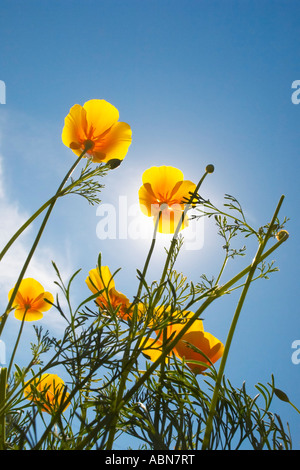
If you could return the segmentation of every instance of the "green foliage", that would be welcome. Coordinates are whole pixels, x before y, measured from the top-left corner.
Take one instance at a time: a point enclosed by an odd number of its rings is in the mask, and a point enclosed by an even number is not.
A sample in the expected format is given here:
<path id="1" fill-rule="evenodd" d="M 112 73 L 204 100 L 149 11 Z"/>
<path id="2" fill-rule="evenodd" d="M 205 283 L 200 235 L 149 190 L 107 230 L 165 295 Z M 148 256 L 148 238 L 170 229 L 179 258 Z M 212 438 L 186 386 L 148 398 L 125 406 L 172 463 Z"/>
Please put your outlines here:
<path id="1" fill-rule="evenodd" d="M 65 322 L 65 328 L 60 338 L 54 337 L 40 327 L 34 326 L 36 341 L 30 345 L 32 357 L 28 364 L 20 367 L 16 363 L 8 380 L 2 372 L 0 387 L 0 422 L 1 448 L 16 450 L 65 450 L 112 449 L 118 439 L 124 436 L 135 437 L 143 449 L 228 450 L 248 448 L 259 450 L 292 449 L 292 441 L 279 416 L 271 411 L 273 395 L 284 397 L 274 386 L 274 378 L 269 385 L 257 384 L 258 394 L 253 397 L 248 394 L 245 383 L 238 389 L 213 364 L 202 374 L 196 376 L 188 365 L 199 362 L 192 359 L 188 364 L 173 354 L 174 348 L 195 320 L 202 317 L 204 311 L 214 300 L 239 288 L 242 301 L 249 284 L 260 279 L 266 279 L 277 270 L 273 262 L 266 263 L 266 258 L 286 240 L 280 240 L 264 252 L 267 241 L 274 240 L 277 231 L 284 227 L 286 219 L 280 224 L 276 212 L 271 223 L 255 229 L 249 225 L 240 204 L 233 196 L 225 195 L 224 209 L 220 210 L 211 203 L 199 197 L 196 207 L 199 216 L 214 219 L 217 234 L 221 237 L 224 256 L 219 271 L 213 278 L 201 272 L 196 285 L 174 267 L 184 242 L 182 235 L 174 237 L 167 252 L 161 279 L 150 283 L 146 279 L 147 269 L 155 243 L 153 239 L 144 269 L 137 269 L 137 293 L 131 305 L 132 315 L 128 320 L 121 319 L 118 309 L 111 306 L 101 307 L 95 301 L 102 291 L 92 295 L 73 306 L 72 288 L 81 270 L 76 271 L 69 280 L 64 281 L 56 264 L 53 264 L 61 294 L 57 296 L 53 305 Z M 57 369 L 66 378 L 64 400 L 57 411 L 45 414 L 40 406 L 24 397 L 25 383 L 34 385 L 34 378 Z M 89 160 L 76 180 L 58 191 L 51 204 L 59 197 L 70 194 L 82 195 L 91 205 L 100 203 L 99 194 L 102 187 L 95 178 L 104 176 L 111 166 L 91 167 Z M 259 249 L 254 264 L 247 265 L 231 279 L 220 284 L 228 261 L 244 256 L 246 251 L 245 240 L 250 236 L 255 236 Z M 162 353 L 157 360 L 151 361 L 144 350 L 145 341 L 150 338 L 154 340 L 153 350 L 159 346 L 154 342 L 158 331 L 163 339 L 161 349 Z M 192 309 L 196 310 L 181 332 L 168 338 L 165 334 L 168 325 L 183 319 L 183 313 Z M 243 244 L 237 248 L 231 244 L 243 237 Z M 166 306 L 158 315 L 156 306 Z M 138 305 L 143 305 L 143 314 L 138 311 Z M 8 311 L 3 316 L 2 332 Z M 97 265 L 101 269 L 101 255 Z M 189 344 L 190 348 L 197 350 L 195 345 Z M 46 400 L 42 393 L 39 399 Z M 222 363 L 225 367 L 226 356 Z"/>
<path id="2" fill-rule="evenodd" d="M 122 378 L 129 366 L 123 360 L 127 346 L 130 326 L 111 312 L 111 316 L 90 307 L 90 298 L 72 313 L 71 303 L 68 312 L 62 313 L 67 323 L 63 336 L 58 339 L 49 337 L 49 333 L 35 327 L 37 343 L 32 345 L 34 361 L 23 371 L 17 367 L 7 391 L 6 449 L 16 449 L 53 450 L 107 448 L 107 437 L 115 415 L 115 403 Z M 142 352 L 133 343 L 130 350 L 130 372 L 127 379 L 127 399 L 120 406 L 116 431 L 116 438 L 125 434 L 134 437 L 144 444 L 145 449 L 167 449 L 200 450 L 212 395 L 217 377 L 217 373 L 214 367 L 204 376 L 197 378 L 184 363 L 174 356 L 162 374 L 159 370 L 149 375 L 146 380 L 131 393 L 131 389 L 143 379 L 144 373 L 138 361 Z M 237 389 L 224 376 L 214 417 L 209 449 L 215 450 L 228 450 L 250 448 L 257 450 L 264 449 L 292 449 L 291 438 L 283 426 L 279 416 L 270 411 L 273 396 L 276 391 L 273 376 L 271 384 L 255 386 L 259 392 L 255 397 L 248 396 L 245 383 Z M 33 377 L 59 366 L 64 368 L 71 405 L 67 412 L 53 414 L 48 425 L 39 409 L 24 400 L 22 392 L 25 375 L 28 380 L 29 367 Z M 61 287 L 67 300 L 71 297 L 72 281 Z M 145 366 L 149 371 L 149 363 L 145 362 Z M 56 308 L 61 311 L 60 305 L 56 303 Z M 143 334 L 139 326 L 137 333 Z"/>
<path id="3" fill-rule="evenodd" d="M 69 194 L 75 194 L 79 195 L 84 198 L 92 205 L 98 205 L 101 201 L 99 195 L 104 186 L 99 183 L 97 177 L 104 177 L 107 173 L 111 167 L 107 163 L 107 165 L 102 164 L 95 166 L 89 158 L 86 164 L 81 170 L 79 175 L 75 180 L 71 175 L 70 179 L 72 183 L 63 189 L 61 196 Z"/>

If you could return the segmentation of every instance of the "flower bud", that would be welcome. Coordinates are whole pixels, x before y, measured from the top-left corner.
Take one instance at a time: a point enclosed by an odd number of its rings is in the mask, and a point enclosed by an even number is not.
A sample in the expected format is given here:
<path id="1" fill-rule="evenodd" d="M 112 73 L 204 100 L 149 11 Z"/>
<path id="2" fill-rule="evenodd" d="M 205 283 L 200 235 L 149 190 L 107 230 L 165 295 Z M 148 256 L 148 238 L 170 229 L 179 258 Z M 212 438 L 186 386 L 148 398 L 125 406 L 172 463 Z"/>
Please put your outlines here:
<path id="1" fill-rule="evenodd" d="M 289 233 L 285 230 L 280 230 L 276 235 L 276 239 L 279 241 L 281 241 L 283 238 L 286 239 L 289 237 Z"/>
<path id="2" fill-rule="evenodd" d="M 116 159 L 112 159 L 107 162 L 111 169 L 114 169 L 118 167 L 122 162 L 122 160 Z"/>
<path id="3" fill-rule="evenodd" d="M 210 164 L 208 166 L 207 164 L 206 171 L 208 173 L 213 173 L 214 171 L 214 165 Z"/>
<path id="4" fill-rule="evenodd" d="M 274 387 L 274 392 L 277 397 L 278 398 L 283 401 L 285 402 L 289 402 L 289 399 L 285 392 L 282 391 L 282 390 L 275 388 Z"/>

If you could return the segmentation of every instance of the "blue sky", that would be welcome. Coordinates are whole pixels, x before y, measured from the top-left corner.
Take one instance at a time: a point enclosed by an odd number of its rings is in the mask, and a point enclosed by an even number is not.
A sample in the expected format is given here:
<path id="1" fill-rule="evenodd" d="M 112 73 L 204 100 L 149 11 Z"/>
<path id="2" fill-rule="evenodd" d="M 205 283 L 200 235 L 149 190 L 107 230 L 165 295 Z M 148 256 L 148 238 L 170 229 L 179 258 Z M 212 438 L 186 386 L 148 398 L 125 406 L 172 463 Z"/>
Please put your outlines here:
<path id="1" fill-rule="evenodd" d="M 61 134 L 64 118 L 72 105 L 96 98 L 105 99 L 119 108 L 120 120 L 130 123 L 133 131 L 133 142 L 122 165 L 106 178 L 101 201 L 119 208 L 119 197 L 125 197 L 129 206 L 136 204 L 143 171 L 151 166 L 170 165 L 180 168 L 187 179 L 198 180 L 209 162 L 215 165 L 215 172 L 204 181 L 203 196 L 221 204 L 225 192 L 237 196 L 254 228 L 269 222 L 281 195 L 286 195 L 281 214 L 291 219 L 287 226 L 291 238 L 272 256 L 280 270 L 269 279 L 252 285 L 229 357 L 226 373 L 234 385 L 240 386 L 244 380 L 252 387 L 258 382 L 267 383 L 273 373 L 278 387 L 285 391 L 299 408 L 300 365 L 292 363 L 293 342 L 300 339 L 298 295 L 299 235 L 299 136 L 300 106 L 292 103 L 292 82 L 300 79 L 299 34 L 300 6 L 298 1 L 235 0 L 197 1 L 138 0 L 34 1 L 2 0 L 0 23 L 0 79 L 6 83 L 6 104 L 0 104 L 0 232 L 2 245 L 22 222 L 52 195 L 74 160 L 74 154 L 61 143 Z M 151 241 L 126 239 L 100 240 L 96 231 L 100 219 L 96 208 L 75 196 L 59 201 L 29 272 L 38 276 L 51 289 L 54 278 L 50 260 L 55 260 L 66 276 L 82 267 L 75 298 L 87 293 L 84 283 L 88 271 L 94 267 L 100 250 L 104 263 L 115 269 L 122 268 L 117 278 L 117 288 L 130 297 L 136 292 L 135 270 L 143 265 Z M 198 250 L 184 249 L 175 267 L 196 283 L 201 274 L 214 275 L 222 260 L 222 244 L 208 224 L 203 227 L 203 242 Z M 15 281 L 18 269 L 33 238 L 37 224 L 17 242 L 0 266 L 1 305 L 6 303 L 6 291 Z M 237 296 L 219 300 L 206 315 L 207 329 L 225 341 Z M 274 400 L 274 410 L 280 414 L 284 422 L 290 421 L 295 448 L 300 448 L 300 418 L 287 404 Z M 159 277 L 164 241 L 159 240 L 149 271 L 149 281 Z M 43 324 L 59 332 L 61 321 L 49 313 Z M 226 278 L 240 269 L 246 258 L 229 265 Z M 6 343 L 10 342 L 15 330 L 13 319 L 8 325 Z M 247 261 L 254 256 L 257 247 L 250 241 Z"/>

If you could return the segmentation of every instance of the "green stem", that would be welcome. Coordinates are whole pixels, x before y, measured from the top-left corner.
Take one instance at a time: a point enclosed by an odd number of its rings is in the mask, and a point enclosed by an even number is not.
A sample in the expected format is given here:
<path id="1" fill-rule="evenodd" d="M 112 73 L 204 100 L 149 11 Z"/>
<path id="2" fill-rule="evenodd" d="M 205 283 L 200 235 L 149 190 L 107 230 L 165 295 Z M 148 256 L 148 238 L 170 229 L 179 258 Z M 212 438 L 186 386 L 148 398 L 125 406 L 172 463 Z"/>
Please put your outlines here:
<path id="1" fill-rule="evenodd" d="M 17 239 L 32 222 L 51 204 L 57 200 L 58 198 L 63 196 L 66 194 L 74 187 L 78 184 L 78 181 L 75 181 L 66 187 L 60 192 L 58 192 L 42 205 L 15 233 L 8 242 L 5 246 L 0 253 L 0 262 L 2 259 L 9 249 Z"/>
<path id="2" fill-rule="evenodd" d="M 50 421 L 44 432 L 40 438 L 40 439 L 31 450 L 40 450 L 44 442 L 47 438 L 54 425 L 59 421 L 60 417 L 68 403 L 71 403 L 72 400 L 80 390 L 84 389 L 85 385 L 90 381 L 93 374 L 96 371 L 92 368 L 85 378 L 81 382 L 77 382 L 73 389 L 70 392 L 68 396 L 64 398 L 58 407 L 54 415 L 52 416 Z"/>
<path id="3" fill-rule="evenodd" d="M 26 309 L 22 319 L 21 324 L 16 342 L 14 346 L 13 352 L 11 357 L 8 369 L 7 375 L 9 378 L 10 373 L 13 363 L 17 348 L 18 348 L 19 342 L 22 334 L 25 318 L 27 311 L 27 309 Z"/>
<path id="4" fill-rule="evenodd" d="M 5 368 L 1 368 L 0 371 L 0 409 L 5 407 L 5 403 L 6 398 L 7 378 L 7 369 Z M 4 409 L 0 414 L 0 450 L 4 450 L 5 448 L 6 434 L 6 429 L 5 414 Z"/>
<path id="5" fill-rule="evenodd" d="M 122 363 L 122 368 L 123 372 L 122 374 L 118 392 L 115 402 L 115 407 L 117 408 L 119 403 L 122 399 L 130 369 L 130 366 L 132 362 L 130 359 L 130 349 L 133 341 L 135 337 L 134 331 L 132 331 L 136 325 L 134 317 L 131 323 L 130 331 L 128 340 Z M 155 246 L 157 231 L 158 226 L 161 215 L 161 210 L 158 215 L 157 219 L 155 223 L 151 245 L 145 262 L 138 290 L 136 297 L 136 300 L 139 301 L 141 294 L 143 285 L 153 251 Z M 118 412 L 114 412 L 114 416 L 112 424 L 110 428 L 107 443 L 105 448 L 109 450 L 112 449 L 115 437 L 117 423 L 118 417 Z M 128 309 L 131 310 L 132 306 Z"/>
<path id="6" fill-rule="evenodd" d="M 283 201 L 284 197 L 282 196 L 278 204 L 266 235 L 259 247 L 256 255 L 250 267 L 248 275 L 243 289 L 231 324 L 225 345 L 224 350 L 219 369 L 210 406 L 209 414 L 207 420 L 205 433 L 203 441 L 202 448 L 204 450 L 208 449 L 213 425 L 213 419 L 217 403 L 222 380 L 224 373 L 225 367 L 235 331 L 243 305 L 255 272 L 258 265 L 261 261 L 262 254 L 272 231 L 279 211 Z"/>
<path id="7" fill-rule="evenodd" d="M 0 262 L 4 256 L 9 249 L 16 240 L 29 225 L 46 209 L 53 200 L 53 199 L 57 197 L 54 196 L 45 203 L 22 225 L 9 241 L 3 249 L 0 254 Z"/>
<path id="8" fill-rule="evenodd" d="M 197 195 L 200 188 L 205 178 L 210 172 L 207 168 L 205 172 L 200 180 L 189 200 L 185 205 L 184 210 L 175 231 L 171 241 L 170 248 L 168 252 L 160 282 L 160 290 L 159 288 L 154 301 L 154 307 L 161 296 L 163 288 L 163 284 L 169 268 L 170 261 L 174 251 L 179 232 L 187 212 L 190 208 L 192 202 Z"/>
<path id="9" fill-rule="evenodd" d="M 160 211 L 158 215 L 157 219 L 155 223 L 152 240 L 150 248 L 145 262 L 142 274 L 136 298 L 138 302 L 139 301 L 141 294 L 142 289 L 145 278 L 148 268 L 153 252 L 155 245 L 157 233 L 157 230 L 162 212 Z"/>
<path id="10" fill-rule="evenodd" d="M 170 248 L 168 252 L 160 282 L 160 287 L 155 298 L 154 303 L 154 307 L 161 296 L 163 289 L 163 284 L 167 275 L 169 267 L 170 261 L 172 257 L 176 244 L 177 238 L 186 214 L 189 209 L 192 202 L 197 195 L 201 185 L 205 178 L 209 172 L 206 168 L 206 171 L 198 183 L 193 193 L 190 197 L 188 202 L 185 206 L 182 214 L 171 241 Z M 163 385 L 165 374 L 165 361 L 161 362 L 160 378 L 160 382 L 158 392 L 158 399 L 156 403 L 155 409 L 154 426 L 157 431 L 158 429 L 159 418 L 160 410 L 160 403 L 159 396 L 163 389 Z M 162 348 L 164 349 L 167 339 L 167 328 L 166 325 L 163 329 L 163 335 Z M 164 312 L 164 321 L 167 316 L 167 312 Z"/>
<path id="11" fill-rule="evenodd" d="M 38 233 L 35 239 L 31 249 L 26 259 L 15 286 L 11 297 L 4 313 L 2 316 L 0 326 L 0 336 L 1 336 L 6 320 L 11 309 L 16 295 L 22 280 L 30 262 L 39 242 L 46 225 L 53 209 L 58 196 L 69 178 L 88 149 L 89 148 L 85 148 L 84 150 L 72 166 L 64 178 L 57 191 L 55 197 L 52 198 L 49 207 L 43 220 Z"/>
<path id="12" fill-rule="evenodd" d="M 214 285 L 217 286 L 218 286 L 220 279 L 224 271 L 227 264 L 228 260 L 229 259 L 227 253 L 226 255 L 220 271 L 217 279 L 216 280 Z"/>
<path id="13" fill-rule="evenodd" d="M 190 207 L 190 205 L 198 193 L 200 187 L 204 179 L 209 172 L 207 169 L 204 175 L 203 175 L 185 207 L 179 222 L 173 236 L 161 279 L 160 286 L 162 286 L 168 270 L 169 265 L 175 246 L 178 235 L 186 214 Z M 154 248 L 156 239 L 157 229 L 160 220 L 161 212 L 159 212 L 154 229 L 152 241 L 144 267 L 136 299 L 139 300 L 141 293 L 143 284 L 148 267 Z M 116 402 L 116 405 L 121 402 L 126 383 L 127 377 L 129 373 L 129 364 L 131 364 L 128 354 L 124 354 L 124 358 L 126 355 L 127 371 L 122 377 L 118 395 Z M 118 414 L 116 410 L 114 413 L 113 423 L 110 430 L 107 445 L 107 449 L 111 449 L 113 444 Z M 161 377 L 163 382 L 164 368 L 164 361 L 161 364 Z M 162 294 L 159 291 L 156 300 Z M 164 337 L 166 337 L 166 331 L 164 328 Z M 155 415 L 158 416 L 158 410 L 157 408 Z M 153 302 L 155 307 L 157 300 Z M 131 344 L 131 341 L 129 341 L 129 348 Z"/>
<path id="14" fill-rule="evenodd" d="M 215 294 L 206 299 L 180 331 L 166 347 L 162 354 L 147 370 L 143 375 L 139 381 L 130 389 L 126 395 L 126 403 L 136 391 L 154 371 L 160 364 L 162 359 L 172 350 L 177 343 L 184 335 L 189 329 L 196 319 L 198 319 L 208 306 L 217 298 L 223 295 L 237 282 L 251 271 L 252 264 L 246 267 L 225 284 L 218 289 Z M 288 237 L 284 237 L 263 254 L 257 262 L 260 263 L 270 256 Z"/>
<path id="15" fill-rule="evenodd" d="M 9 249 L 12 245 L 23 232 L 42 212 L 55 200 L 71 192 L 71 190 L 77 186 L 79 181 L 82 183 L 87 180 L 93 175 L 94 171 L 92 171 L 84 175 L 81 175 L 79 179 L 74 181 L 64 188 L 60 193 L 58 192 L 47 201 L 27 220 L 17 231 L 11 238 L 5 246 L 0 253 L 0 262 L 4 256 Z"/>
<path id="16" fill-rule="evenodd" d="M 291 402 L 290 401 L 288 402 L 300 415 L 300 410 Z"/>
<path id="17" fill-rule="evenodd" d="M 116 412 L 119 412 L 122 408 L 132 397 L 151 375 L 160 365 L 162 361 L 164 361 L 166 356 L 175 346 L 178 342 L 188 330 L 195 320 L 199 318 L 205 309 L 217 298 L 224 294 L 237 282 L 242 278 L 249 273 L 252 265 L 249 265 L 232 278 L 232 279 L 218 289 L 218 293 L 208 298 L 195 313 L 182 329 L 166 347 L 159 358 L 155 361 L 153 363 L 140 378 L 131 388 L 122 399 Z M 99 421 L 90 434 L 86 436 L 76 448 L 76 450 L 83 450 L 89 443 L 96 436 L 100 429 L 102 429 L 106 426 L 110 426 L 112 420 L 115 415 L 109 414 Z M 259 262 L 263 261 L 273 253 L 287 238 L 282 238 L 261 256 Z"/>
<path id="18" fill-rule="evenodd" d="M 252 234 L 255 234 L 256 233 L 254 229 L 249 225 L 247 223 L 244 217 L 243 216 L 243 220 L 240 219 L 231 214 L 220 210 L 211 204 L 204 203 L 203 206 L 206 207 L 215 209 L 215 211 L 210 213 L 202 211 L 203 215 L 210 216 L 215 214 L 222 215 L 229 218 L 234 220 L 237 224 L 245 226 Z"/>

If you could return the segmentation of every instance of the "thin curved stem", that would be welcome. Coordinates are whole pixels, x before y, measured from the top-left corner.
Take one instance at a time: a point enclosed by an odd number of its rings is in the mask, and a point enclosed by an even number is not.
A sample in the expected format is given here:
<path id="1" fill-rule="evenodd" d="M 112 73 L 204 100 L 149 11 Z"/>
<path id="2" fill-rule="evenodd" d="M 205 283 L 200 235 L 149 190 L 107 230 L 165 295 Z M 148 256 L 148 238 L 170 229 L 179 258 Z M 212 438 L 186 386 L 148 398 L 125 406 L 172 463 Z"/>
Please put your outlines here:
<path id="1" fill-rule="evenodd" d="M 187 212 L 190 208 L 192 202 L 197 195 L 200 188 L 205 178 L 211 171 L 206 170 L 196 187 L 188 202 L 185 205 L 184 210 L 182 214 L 171 241 L 170 247 L 165 263 L 160 282 L 160 287 L 158 291 L 154 300 L 154 306 L 155 306 L 161 295 L 163 288 L 163 284 L 165 280 L 169 267 L 170 261 L 172 257 L 175 247 L 179 232 Z"/>
<path id="2" fill-rule="evenodd" d="M 213 419 L 217 403 L 222 380 L 231 344 L 244 302 L 257 267 L 261 260 L 261 256 L 268 241 L 279 211 L 283 201 L 284 197 L 282 196 L 275 211 L 267 233 L 258 249 L 255 257 L 250 267 L 248 275 L 243 289 L 230 327 L 226 342 L 217 377 L 212 398 L 203 441 L 202 447 L 203 451 L 209 448 L 210 437 L 212 430 Z"/>
<path id="3" fill-rule="evenodd" d="M 17 339 L 15 343 L 13 351 L 11 356 L 9 365 L 7 373 L 8 378 L 13 364 L 13 363 L 17 348 L 18 348 L 19 343 L 22 333 L 25 320 L 25 317 L 28 309 L 26 308 L 25 312 L 22 319 L 18 335 Z"/>
<path id="4" fill-rule="evenodd" d="M 290 401 L 288 402 L 300 415 L 300 410 L 291 402 Z"/>
<path id="5" fill-rule="evenodd" d="M 7 243 L 3 249 L 0 254 L 0 262 L 4 256 L 9 249 L 16 240 L 23 232 L 40 214 L 52 203 L 53 199 L 58 197 L 60 196 L 54 196 L 51 198 L 45 203 L 27 220 L 17 231 L 11 238 L 8 243 Z"/>
<path id="6" fill-rule="evenodd" d="M 204 174 L 198 183 L 193 193 L 190 197 L 188 203 L 185 205 L 184 210 L 178 223 L 175 231 L 171 241 L 170 247 L 165 263 L 163 271 L 160 282 L 160 286 L 154 301 L 154 307 L 159 299 L 163 290 L 163 284 L 167 275 L 171 258 L 173 254 L 175 248 L 176 242 L 178 235 L 186 214 L 189 209 L 192 202 L 197 195 L 201 185 L 208 173 L 207 169 Z M 165 361 L 161 361 L 159 390 L 162 391 L 163 387 L 164 380 L 165 374 Z M 158 398 L 155 408 L 154 426 L 157 430 L 159 420 L 160 408 L 160 403 Z M 164 326 L 162 334 L 163 339 L 162 344 L 162 348 L 163 350 L 167 341 L 167 326 Z M 164 320 L 166 320 L 167 313 L 164 311 Z M 160 394 L 158 392 L 158 397 Z"/>
<path id="7" fill-rule="evenodd" d="M 49 218 L 56 202 L 58 196 L 69 178 L 85 154 L 89 147 L 86 147 L 67 173 L 59 187 L 56 193 L 55 197 L 52 198 L 48 209 L 40 227 L 40 228 L 29 253 L 22 268 L 15 286 L 12 294 L 5 311 L 1 318 L 0 329 L 0 336 L 1 336 L 8 314 L 11 309 L 16 295 L 22 280 L 35 251 L 42 235 Z"/>
<path id="8" fill-rule="evenodd" d="M 11 238 L 7 243 L 0 253 L 0 262 L 9 249 L 17 239 L 24 231 L 47 207 L 65 194 L 77 184 L 77 182 L 74 182 L 67 187 L 62 191 L 60 193 L 58 192 L 47 201 L 20 227 Z"/>
<path id="9" fill-rule="evenodd" d="M 218 286 L 220 279 L 224 271 L 227 264 L 229 258 L 227 254 L 226 255 L 223 262 L 221 269 L 217 278 L 214 284 L 216 286 Z"/>
<path id="10" fill-rule="evenodd" d="M 210 208 L 215 209 L 214 211 L 209 213 L 210 212 L 205 213 L 202 210 L 202 214 L 205 215 L 211 216 L 215 214 L 222 215 L 229 218 L 234 220 L 237 223 L 247 228 L 252 234 L 256 234 L 256 231 L 248 224 L 243 215 L 243 220 L 229 213 L 223 211 L 214 206 L 210 203 L 211 204 L 208 204 L 204 202 L 203 207 L 206 207 Z M 198 211 L 200 211 L 199 208 Z M 202 216 L 197 216 L 200 217 Z"/>
<path id="11" fill-rule="evenodd" d="M 141 293 L 143 285 L 144 280 L 147 272 L 150 261 L 151 258 L 153 253 L 156 241 L 157 231 L 157 230 L 162 212 L 160 211 L 158 215 L 157 219 L 155 223 L 152 240 L 150 247 L 144 266 L 142 274 L 142 277 L 140 281 L 136 298 L 139 300 Z"/>
<path id="12" fill-rule="evenodd" d="M 246 267 L 225 284 L 218 289 L 217 293 L 206 299 L 204 302 L 184 326 L 176 335 L 173 340 L 168 343 L 159 358 L 155 360 L 139 379 L 127 392 L 124 396 L 117 409 L 112 413 L 107 415 L 101 420 L 97 424 L 90 433 L 90 434 L 85 437 L 75 449 L 76 450 L 83 450 L 91 441 L 97 435 L 98 431 L 106 426 L 110 426 L 111 421 L 114 419 L 115 413 L 119 413 L 123 406 L 125 406 L 136 392 L 161 364 L 165 359 L 166 355 L 174 348 L 177 343 L 189 329 L 196 319 L 198 319 L 208 306 L 216 299 L 227 292 L 233 285 L 249 273 L 252 264 Z M 282 238 L 261 256 L 258 262 L 262 262 L 274 252 L 287 238 Z"/>
<path id="13" fill-rule="evenodd" d="M 123 394 L 126 387 L 127 378 L 129 374 L 131 361 L 129 356 L 132 343 L 135 336 L 134 332 L 131 330 L 135 328 L 136 321 L 132 321 L 128 340 L 126 348 L 124 352 L 123 363 L 123 372 L 121 378 L 119 389 L 115 402 L 117 408 L 118 403 L 122 401 Z M 161 210 L 155 222 L 152 240 L 150 247 L 144 266 L 136 297 L 136 300 L 139 301 L 141 294 L 144 281 L 152 255 L 154 250 L 159 222 L 161 215 Z M 114 416 L 113 422 L 110 428 L 107 442 L 106 449 L 110 450 L 114 442 L 118 417 L 117 411 Z M 132 306 L 130 306 L 128 310 L 131 310 Z"/>
<path id="14" fill-rule="evenodd" d="M 127 368 L 126 373 L 123 374 L 117 398 L 115 402 L 117 408 L 113 412 L 113 416 L 108 438 L 106 449 L 111 449 L 114 441 L 119 410 L 121 409 L 120 406 L 125 388 L 127 377 L 129 373 L 129 365 L 131 362 L 128 354 L 130 350 L 131 341 L 129 337 L 127 349 L 124 354 L 125 364 L 127 364 Z M 168 253 L 161 278 L 160 285 L 161 287 L 166 277 L 170 261 L 174 251 L 178 235 L 186 214 L 189 209 L 191 204 L 198 193 L 200 187 L 205 178 L 210 171 L 206 170 L 188 201 L 185 205 L 184 210 L 178 223 L 172 239 L 170 249 Z M 143 270 L 142 277 L 140 282 L 136 299 L 139 300 L 141 293 L 144 280 L 155 245 L 157 229 L 161 215 L 161 211 L 160 211 L 155 224 L 153 238 Z M 161 294 L 161 288 L 159 288 L 153 307 L 155 307 L 157 301 Z M 164 369 L 164 360 L 161 364 L 162 370 L 162 376 Z M 166 336 L 166 331 L 164 328 L 164 336 Z"/>
<path id="15" fill-rule="evenodd" d="M 17 239 L 32 222 L 51 204 L 60 197 L 70 193 L 73 188 L 77 186 L 78 181 L 82 182 L 91 177 L 91 172 L 86 175 L 81 176 L 79 180 L 74 181 L 59 192 L 59 191 L 41 206 L 15 233 L 7 243 L 0 253 L 0 262 L 9 249 Z"/>

